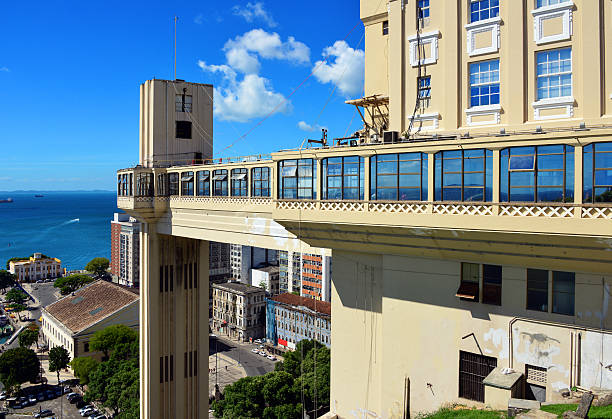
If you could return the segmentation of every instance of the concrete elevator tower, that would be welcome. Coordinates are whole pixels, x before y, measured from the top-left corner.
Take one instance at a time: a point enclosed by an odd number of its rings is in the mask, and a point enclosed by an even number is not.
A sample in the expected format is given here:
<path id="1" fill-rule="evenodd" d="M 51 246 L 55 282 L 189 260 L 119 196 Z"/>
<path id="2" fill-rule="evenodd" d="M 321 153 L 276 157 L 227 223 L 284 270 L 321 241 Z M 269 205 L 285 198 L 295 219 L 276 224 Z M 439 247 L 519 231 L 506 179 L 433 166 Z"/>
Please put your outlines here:
<path id="1" fill-rule="evenodd" d="M 153 211 L 139 214 L 142 220 L 140 269 L 142 273 L 140 319 L 140 378 L 141 418 L 203 418 L 208 416 L 208 375 L 206 370 L 208 363 L 208 263 L 209 242 L 201 240 L 171 236 L 170 232 L 159 230 L 158 223 L 164 214 Z M 140 126 L 139 165 L 153 170 L 150 180 L 139 176 L 135 180 L 141 191 L 150 187 L 157 194 L 165 195 L 162 200 L 170 199 L 169 189 L 179 182 L 166 174 L 166 167 L 200 164 L 212 157 L 212 127 L 213 92 L 212 85 L 154 79 L 140 85 Z"/>

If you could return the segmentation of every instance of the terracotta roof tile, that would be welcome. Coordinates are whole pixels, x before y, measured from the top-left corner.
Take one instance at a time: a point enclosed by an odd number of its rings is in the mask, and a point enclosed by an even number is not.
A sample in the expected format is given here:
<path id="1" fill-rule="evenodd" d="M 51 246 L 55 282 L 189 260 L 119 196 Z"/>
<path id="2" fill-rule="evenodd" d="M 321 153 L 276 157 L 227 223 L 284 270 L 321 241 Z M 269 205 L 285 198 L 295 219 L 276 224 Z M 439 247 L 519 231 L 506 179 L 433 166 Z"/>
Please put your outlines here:
<path id="1" fill-rule="evenodd" d="M 300 296 L 290 293 L 286 293 L 273 296 L 271 300 L 290 305 L 295 306 L 304 306 L 311 310 L 324 314 L 331 315 L 331 303 L 323 301 L 320 301 L 305 297 Z"/>
<path id="2" fill-rule="evenodd" d="M 88 328 L 94 324 L 132 303 L 139 300 L 139 295 L 118 285 L 102 280 L 98 280 L 86 286 L 48 306 L 43 309 L 74 333 L 78 333 Z"/>

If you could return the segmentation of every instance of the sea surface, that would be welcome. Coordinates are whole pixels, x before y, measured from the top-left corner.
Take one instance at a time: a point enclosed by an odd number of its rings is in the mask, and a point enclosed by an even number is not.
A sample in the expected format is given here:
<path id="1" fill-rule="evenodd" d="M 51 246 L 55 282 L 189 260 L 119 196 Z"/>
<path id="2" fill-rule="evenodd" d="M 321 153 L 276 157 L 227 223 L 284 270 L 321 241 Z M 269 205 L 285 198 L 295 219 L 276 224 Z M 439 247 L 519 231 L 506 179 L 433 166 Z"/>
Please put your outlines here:
<path id="1" fill-rule="evenodd" d="M 83 268 L 93 257 L 107 257 L 110 261 L 110 223 L 114 212 L 120 212 L 116 206 L 116 194 L 111 192 L 25 192 L 0 192 L 0 199 L 13 198 L 13 203 L 0 203 L 0 269 L 5 269 L 7 259 L 14 257 L 24 257 L 36 252 L 41 252 L 49 256 L 61 259 L 62 265 L 70 270 Z M 34 197 L 39 193 L 44 197 Z"/>

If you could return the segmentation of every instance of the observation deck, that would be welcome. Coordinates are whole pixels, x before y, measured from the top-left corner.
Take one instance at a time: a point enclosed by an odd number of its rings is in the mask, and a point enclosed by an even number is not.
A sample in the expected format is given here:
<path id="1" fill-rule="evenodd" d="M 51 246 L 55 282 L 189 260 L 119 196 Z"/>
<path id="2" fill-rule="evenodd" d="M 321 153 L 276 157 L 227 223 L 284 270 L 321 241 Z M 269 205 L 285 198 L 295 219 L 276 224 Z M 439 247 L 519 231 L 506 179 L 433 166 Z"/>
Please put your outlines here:
<path id="1" fill-rule="evenodd" d="M 588 129 L 581 128 L 543 132 L 524 132 L 497 135 L 436 137 L 389 144 L 360 144 L 283 151 L 269 155 L 163 168 L 135 167 L 118 171 L 118 207 L 141 219 L 166 225 L 174 234 L 183 228 L 202 228 L 207 224 L 212 231 L 230 232 L 228 239 L 280 249 L 290 247 L 288 240 L 298 239 L 312 246 L 357 251 L 366 249 L 375 253 L 408 254 L 430 257 L 462 258 L 470 252 L 488 253 L 494 261 L 503 255 L 505 262 L 533 265 L 534 259 L 552 261 L 560 251 L 565 256 L 556 266 L 586 263 L 591 271 L 609 272 L 612 267 L 609 238 L 612 234 L 612 130 L 607 126 Z M 243 234 L 260 237 L 238 239 Z"/>

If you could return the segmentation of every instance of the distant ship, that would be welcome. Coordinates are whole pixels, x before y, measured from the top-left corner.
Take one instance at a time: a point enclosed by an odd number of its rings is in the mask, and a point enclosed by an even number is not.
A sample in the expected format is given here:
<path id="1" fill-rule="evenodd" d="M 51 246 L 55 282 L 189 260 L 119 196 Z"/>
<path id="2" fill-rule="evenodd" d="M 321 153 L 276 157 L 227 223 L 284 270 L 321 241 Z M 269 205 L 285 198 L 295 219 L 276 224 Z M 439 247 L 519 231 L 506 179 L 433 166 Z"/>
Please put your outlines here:
<path id="1" fill-rule="evenodd" d="M 44 195 L 39 194 L 35 194 L 34 197 L 39 198 L 44 197 Z"/>
<path id="2" fill-rule="evenodd" d="M 8 198 L 6 199 L 0 199 L 0 203 L 12 203 L 13 201 L 13 199 L 12 198 Z"/>

